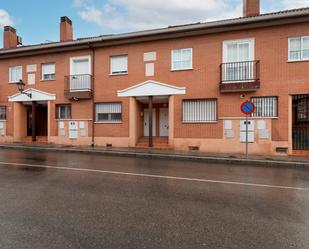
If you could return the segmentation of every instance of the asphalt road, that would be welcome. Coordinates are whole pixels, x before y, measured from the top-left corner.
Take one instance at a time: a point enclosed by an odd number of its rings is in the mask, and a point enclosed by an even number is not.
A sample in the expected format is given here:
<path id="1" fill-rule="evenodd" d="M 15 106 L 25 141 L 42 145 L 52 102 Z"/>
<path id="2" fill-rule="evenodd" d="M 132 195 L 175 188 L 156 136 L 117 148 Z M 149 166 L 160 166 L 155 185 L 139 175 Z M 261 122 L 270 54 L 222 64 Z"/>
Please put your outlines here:
<path id="1" fill-rule="evenodd" d="M 190 249 L 207 248 L 248 249 L 252 248 L 271 249 L 309 249 L 309 169 L 275 168 L 227 165 L 213 165 L 202 163 L 128 158 L 68 153 L 39 152 L 0 150 L 0 249 L 17 248 L 41 249 L 60 248 L 101 248 L 112 249 L 117 248 Z"/>

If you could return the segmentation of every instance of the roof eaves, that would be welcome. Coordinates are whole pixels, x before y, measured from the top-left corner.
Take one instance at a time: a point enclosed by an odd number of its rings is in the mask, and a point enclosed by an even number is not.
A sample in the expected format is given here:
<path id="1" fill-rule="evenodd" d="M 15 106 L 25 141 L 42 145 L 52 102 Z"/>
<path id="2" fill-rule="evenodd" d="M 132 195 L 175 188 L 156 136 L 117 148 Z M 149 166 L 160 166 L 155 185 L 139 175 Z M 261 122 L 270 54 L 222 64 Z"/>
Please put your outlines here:
<path id="1" fill-rule="evenodd" d="M 17 48 L 11 49 L 0 49 L 0 57 L 7 54 L 20 53 L 29 51 L 50 49 L 75 47 L 78 48 L 82 46 L 88 45 L 92 43 L 96 43 L 105 42 L 113 40 L 122 40 L 132 38 L 160 35 L 184 32 L 203 29 L 207 29 L 219 27 L 250 24 L 251 23 L 256 23 L 274 20 L 307 16 L 309 17 L 309 7 L 307 8 L 296 9 L 290 10 L 263 14 L 258 16 L 250 17 L 243 17 L 231 19 L 216 21 L 201 23 L 188 24 L 184 25 L 170 26 L 166 28 L 162 28 L 149 30 L 125 33 L 113 35 L 103 35 L 95 37 L 91 37 L 81 38 L 73 41 L 48 43 L 35 45 L 23 46 Z"/>

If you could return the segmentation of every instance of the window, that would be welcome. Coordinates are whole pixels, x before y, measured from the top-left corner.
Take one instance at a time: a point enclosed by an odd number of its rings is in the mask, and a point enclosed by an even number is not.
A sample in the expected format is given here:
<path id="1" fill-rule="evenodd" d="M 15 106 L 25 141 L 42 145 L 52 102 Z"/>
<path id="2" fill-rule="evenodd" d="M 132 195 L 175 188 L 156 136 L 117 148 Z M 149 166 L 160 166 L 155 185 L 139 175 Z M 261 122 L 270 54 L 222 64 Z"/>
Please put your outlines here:
<path id="1" fill-rule="evenodd" d="M 187 48 L 185 49 L 176 49 L 172 50 L 172 70 L 183 70 L 192 69 L 192 48 Z"/>
<path id="2" fill-rule="evenodd" d="M 254 68 L 254 62 L 253 64 L 254 56 L 254 39 L 249 39 L 245 40 L 225 41 L 223 43 L 223 58 L 222 77 L 223 81 L 227 82 L 242 81 L 249 80 L 253 78 Z"/>
<path id="3" fill-rule="evenodd" d="M 254 103 L 256 107 L 255 111 L 252 115 L 252 117 L 277 117 L 278 115 L 278 97 L 254 97 L 252 98 L 251 99 L 253 103 Z"/>
<path id="4" fill-rule="evenodd" d="M 116 123 L 118 123 L 122 121 L 122 108 L 121 103 L 99 103 L 101 104 L 96 104 L 96 122 Z"/>
<path id="5" fill-rule="evenodd" d="M 46 64 L 42 64 L 42 80 L 55 80 L 55 64 L 53 63 L 50 63 Z"/>
<path id="6" fill-rule="evenodd" d="M 254 56 L 254 40 L 252 39 L 247 39 L 249 40 L 245 40 L 225 41 L 223 44 L 223 62 L 225 63 L 238 62 L 249 61 L 253 60 Z"/>
<path id="7" fill-rule="evenodd" d="M 306 36 L 302 37 L 297 37 L 289 38 L 289 53 L 288 58 L 289 56 L 289 61 L 294 61 L 309 60 L 309 36 Z"/>
<path id="8" fill-rule="evenodd" d="M 183 103 L 183 122 L 212 122 L 217 120 L 217 109 L 216 111 L 217 105 L 217 100 L 213 99 L 203 99 L 201 100 L 184 100 Z"/>
<path id="9" fill-rule="evenodd" d="M 110 58 L 111 63 L 110 67 L 111 72 L 109 72 L 113 75 L 122 74 L 127 74 L 128 72 L 128 57 L 127 55 L 123 55 L 121 56 L 114 56 Z"/>
<path id="10" fill-rule="evenodd" d="M 71 105 L 69 104 L 62 104 L 57 106 L 57 118 L 60 119 L 71 119 Z"/>
<path id="11" fill-rule="evenodd" d="M 70 70 L 69 85 L 69 89 L 71 92 L 78 91 L 84 91 L 84 90 L 88 91 L 93 88 L 92 87 L 92 78 L 91 73 L 92 75 L 91 60 L 91 56 L 83 56 L 79 57 L 71 57 L 70 60 Z"/>
<path id="12" fill-rule="evenodd" d="M 21 79 L 22 81 L 22 66 L 18 66 L 14 67 L 10 67 L 9 70 L 9 82 L 11 83 L 15 83 L 20 81 Z"/>
<path id="13" fill-rule="evenodd" d="M 5 106 L 0 106 L 0 120 L 6 120 L 7 118 L 7 107 Z"/>

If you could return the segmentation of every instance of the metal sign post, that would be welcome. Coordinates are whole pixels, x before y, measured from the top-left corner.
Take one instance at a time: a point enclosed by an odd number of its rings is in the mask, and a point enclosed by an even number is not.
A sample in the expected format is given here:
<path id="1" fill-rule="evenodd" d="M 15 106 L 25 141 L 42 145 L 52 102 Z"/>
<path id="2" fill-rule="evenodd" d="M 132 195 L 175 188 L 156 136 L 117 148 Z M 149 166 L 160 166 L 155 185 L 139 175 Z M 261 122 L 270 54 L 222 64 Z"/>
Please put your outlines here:
<path id="1" fill-rule="evenodd" d="M 245 144 L 246 142 L 245 153 L 245 158 L 248 159 L 249 155 L 248 149 L 249 145 L 249 115 L 250 115 L 255 111 L 255 107 L 254 103 L 250 101 L 245 101 L 247 102 L 242 103 L 241 108 L 240 107 L 242 113 L 246 115 L 246 119 L 245 123 L 246 127 L 246 139 Z"/>
<path id="2" fill-rule="evenodd" d="M 248 121 L 249 123 L 248 116 L 250 115 L 246 115 L 246 145 L 245 154 L 247 160 L 248 158 Z"/>

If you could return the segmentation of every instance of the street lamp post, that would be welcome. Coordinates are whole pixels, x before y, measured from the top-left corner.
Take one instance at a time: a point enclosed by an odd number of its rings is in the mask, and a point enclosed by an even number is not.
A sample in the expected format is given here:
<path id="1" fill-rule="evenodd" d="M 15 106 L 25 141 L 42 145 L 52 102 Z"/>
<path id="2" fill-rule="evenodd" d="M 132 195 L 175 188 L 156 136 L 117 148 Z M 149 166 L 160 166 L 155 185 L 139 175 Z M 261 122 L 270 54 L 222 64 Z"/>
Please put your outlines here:
<path id="1" fill-rule="evenodd" d="M 36 140 L 36 121 L 35 123 L 36 117 L 36 104 L 33 100 L 32 102 L 32 134 L 32 141 L 35 142 Z M 20 93 L 25 95 L 32 99 L 32 93 L 28 93 L 24 92 L 25 87 L 25 83 L 21 80 L 15 84 L 17 85 L 17 86 Z"/>

